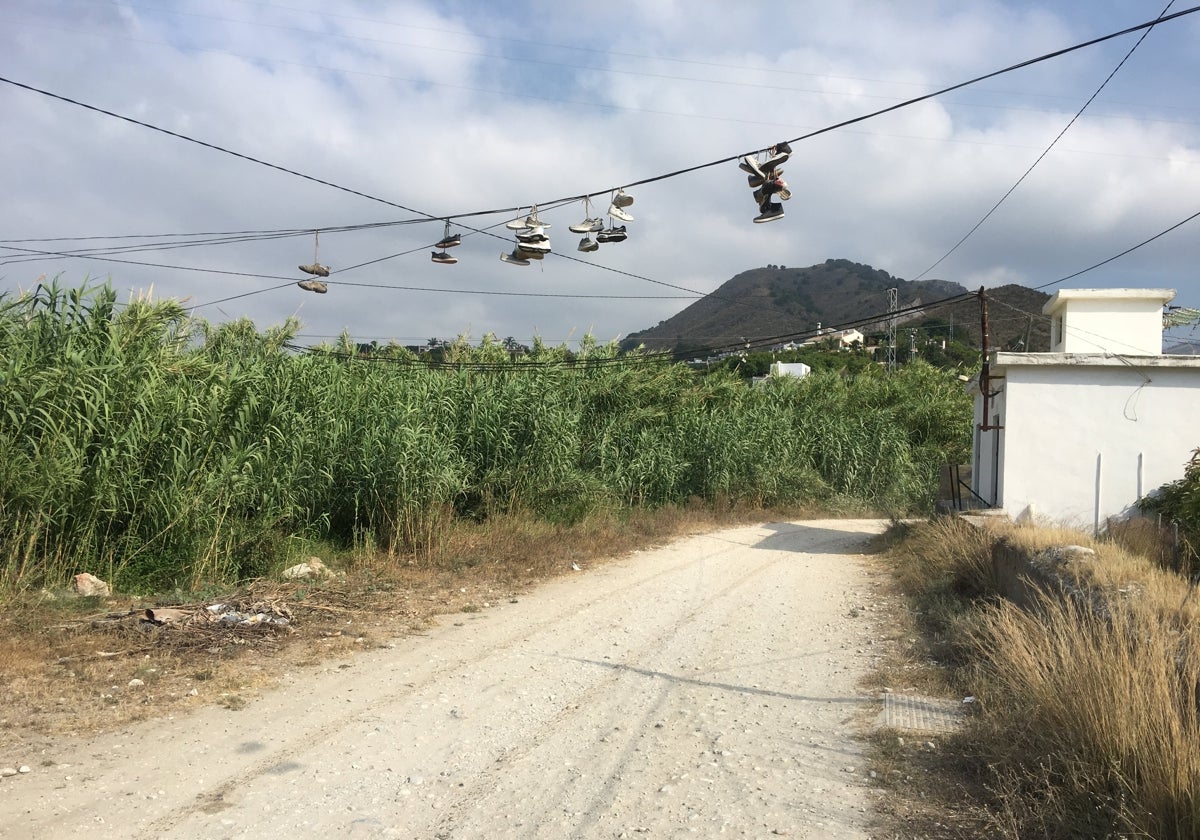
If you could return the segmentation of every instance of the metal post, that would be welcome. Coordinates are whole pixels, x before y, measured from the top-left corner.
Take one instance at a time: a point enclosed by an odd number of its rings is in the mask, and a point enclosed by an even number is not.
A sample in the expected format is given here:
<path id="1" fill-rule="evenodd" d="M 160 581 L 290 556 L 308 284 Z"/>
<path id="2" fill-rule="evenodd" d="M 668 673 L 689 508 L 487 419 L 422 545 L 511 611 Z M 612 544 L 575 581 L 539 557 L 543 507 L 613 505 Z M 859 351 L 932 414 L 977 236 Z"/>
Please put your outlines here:
<path id="1" fill-rule="evenodd" d="M 898 288 L 887 289 L 888 309 L 889 314 L 888 323 L 886 360 L 886 366 L 889 373 L 894 373 L 896 368 L 896 318 L 895 314 L 898 310 Z"/>

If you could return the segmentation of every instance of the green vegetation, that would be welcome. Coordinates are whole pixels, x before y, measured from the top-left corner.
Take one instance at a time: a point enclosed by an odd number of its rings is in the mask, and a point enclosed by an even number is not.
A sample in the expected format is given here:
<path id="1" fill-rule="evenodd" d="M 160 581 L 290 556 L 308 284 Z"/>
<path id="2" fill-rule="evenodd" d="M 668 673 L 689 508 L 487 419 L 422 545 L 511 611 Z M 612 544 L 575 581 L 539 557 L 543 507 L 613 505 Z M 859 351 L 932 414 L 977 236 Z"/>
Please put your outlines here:
<path id="1" fill-rule="evenodd" d="M 927 508 L 935 489 L 938 464 L 963 459 L 969 445 L 970 403 L 955 378 L 918 362 L 889 378 L 872 366 L 855 377 L 819 372 L 804 380 L 751 388 L 737 375 L 707 375 L 586 342 L 576 353 L 536 344 L 526 355 L 489 336 L 477 347 L 461 341 L 437 348 L 443 367 L 400 347 L 359 346 L 348 339 L 313 354 L 289 351 L 294 322 L 260 333 L 246 320 L 214 326 L 189 318 L 178 303 L 139 301 L 118 308 L 111 288 L 63 289 L 51 284 L 21 297 L 0 299 L 0 591 L 60 584 L 80 570 L 102 574 L 127 591 L 201 588 L 267 573 L 314 541 L 375 546 L 387 554 L 431 552 L 454 520 L 523 512 L 557 523 L 578 522 L 589 515 L 702 500 L 760 505 L 806 503 L 895 511 Z"/>
<path id="2" fill-rule="evenodd" d="M 1123 837 L 1190 838 L 1200 836 L 1200 623 L 1200 609 L 1185 578 L 1162 568 L 1155 558 L 1135 553 L 1112 540 L 1094 541 L 1077 532 L 994 523 L 985 530 L 948 517 L 914 527 L 891 553 L 902 589 L 909 595 L 926 637 L 912 655 L 926 661 L 932 656 L 945 665 L 951 689 L 974 698 L 965 729 L 933 752 L 909 754 L 908 765 L 924 765 L 919 789 L 898 785 L 897 796 L 916 798 L 907 807 L 924 813 L 928 836 L 1119 838 Z M 1043 592 L 1026 610 L 998 596 L 990 562 L 993 542 L 1002 538 L 1029 556 L 1048 547 L 1080 543 L 1095 548 L 1095 559 L 1062 568 L 1066 591 Z M 911 665 L 899 665 L 902 680 L 912 681 Z"/>
<path id="3" fill-rule="evenodd" d="M 1143 499 L 1140 503 L 1141 508 L 1147 512 L 1160 514 L 1170 522 L 1179 524 L 1180 551 L 1180 566 L 1186 569 L 1191 575 L 1200 574 L 1200 449 L 1196 449 L 1186 467 L 1184 477 L 1161 487 L 1158 492 Z"/>

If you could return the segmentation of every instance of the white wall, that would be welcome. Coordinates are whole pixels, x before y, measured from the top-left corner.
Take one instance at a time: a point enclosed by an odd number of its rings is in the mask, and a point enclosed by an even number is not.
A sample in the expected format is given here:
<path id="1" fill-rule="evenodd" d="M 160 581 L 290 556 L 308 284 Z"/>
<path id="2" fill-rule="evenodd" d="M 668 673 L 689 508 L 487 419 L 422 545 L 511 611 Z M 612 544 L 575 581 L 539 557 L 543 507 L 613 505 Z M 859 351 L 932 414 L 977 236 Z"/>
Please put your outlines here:
<path id="1" fill-rule="evenodd" d="M 999 433 L 1002 450 L 1001 505 L 1010 516 L 1050 520 L 1071 526 L 1091 528 L 1098 517 L 1102 527 L 1106 517 L 1128 514 L 1140 496 L 1182 476 L 1191 452 L 1200 446 L 1200 366 L 1133 366 L 1112 359 L 1105 365 L 1005 365 L 1002 370 L 1005 375 L 1004 430 Z"/>
<path id="2" fill-rule="evenodd" d="M 1057 314 L 1063 315 L 1063 341 L 1060 352 L 1079 353 L 1094 353 L 1104 351 L 1123 354 L 1144 355 L 1156 355 L 1162 353 L 1162 324 L 1161 305 L 1156 301 L 1150 301 L 1151 310 L 1147 313 L 1147 302 L 1136 299 L 1081 299 L 1070 301 L 1068 306 Z"/>

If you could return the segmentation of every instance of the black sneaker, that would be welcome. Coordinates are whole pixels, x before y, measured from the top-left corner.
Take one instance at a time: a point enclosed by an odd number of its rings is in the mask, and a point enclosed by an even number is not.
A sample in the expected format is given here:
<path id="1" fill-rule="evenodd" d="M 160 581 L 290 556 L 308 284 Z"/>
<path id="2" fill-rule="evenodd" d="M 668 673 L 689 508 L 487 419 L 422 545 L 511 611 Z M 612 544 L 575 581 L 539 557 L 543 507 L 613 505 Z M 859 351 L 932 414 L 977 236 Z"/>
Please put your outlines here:
<path id="1" fill-rule="evenodd" d="M 435 247 L 443 251 L 448 248 L 461 244 L 461 234 L 454 234 L 445 237 L 436 244 Z"/>
<path id="2" fill-rule="evenodd" d="M 627 238 L 626 227 L 623 225 L 619 227 L 612 227 L 600 232 L 597 236 L 597 241 L 601 243 L 610 242 L 618 242 L 623 241 Z"/>
<path id="3" fill-rule="evenodd" d="M 760 187 L 765 182 L 765 178 L 761 175 L 752 174 L 747 176 L 748 186 L 753 189 Z"/>
<path id="4" fill-rule="evenodd" d="M 443 264 L 456 264 L 458 259 L 444 251 L 433 251 L 431 258 L 433 262 Z"/>
<path id="5" fill-rule="evenodd" d="M 774 202 L 767 202 L 760 207 L 761 213 L 752 220 L 756 223 L 764 223 L 777 220 L 784 216 L 784 212 L 781 204 Z"/>

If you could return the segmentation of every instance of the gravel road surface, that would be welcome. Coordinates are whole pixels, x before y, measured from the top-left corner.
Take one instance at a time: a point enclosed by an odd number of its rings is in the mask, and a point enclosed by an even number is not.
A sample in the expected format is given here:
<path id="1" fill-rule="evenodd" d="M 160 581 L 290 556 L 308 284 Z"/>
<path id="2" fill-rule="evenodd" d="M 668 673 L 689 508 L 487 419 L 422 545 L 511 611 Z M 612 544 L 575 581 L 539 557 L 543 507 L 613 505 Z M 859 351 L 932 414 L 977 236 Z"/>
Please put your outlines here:
<path id="1" fill-rule="evenodd" d="M 872 600 L 872 586 L 860 551 L 887 523 L 877 520 L 822 520 L 743 527 L 686 539 L 556 580 L 512 602 L 445 618 L 428 635 L 396 639 L 394 646 L 287 676 L 283 685 L 238 711 L 215 706 L 61 746 L 51 767 L 21 758 L 33 771 L 0 780 L 0 836 L 7 838 L 343 838 L 605 838 L 734 837 L 865 838 L 871 795 L 856 736 L 873 706 L 856 684 L 871 662 L 862 649 L 873 629 L 852 607 Z"/>

